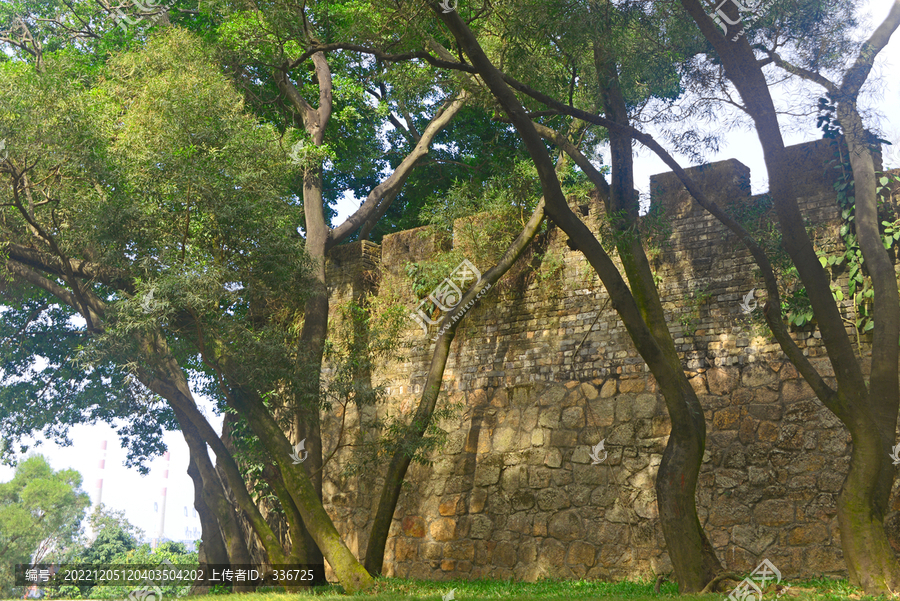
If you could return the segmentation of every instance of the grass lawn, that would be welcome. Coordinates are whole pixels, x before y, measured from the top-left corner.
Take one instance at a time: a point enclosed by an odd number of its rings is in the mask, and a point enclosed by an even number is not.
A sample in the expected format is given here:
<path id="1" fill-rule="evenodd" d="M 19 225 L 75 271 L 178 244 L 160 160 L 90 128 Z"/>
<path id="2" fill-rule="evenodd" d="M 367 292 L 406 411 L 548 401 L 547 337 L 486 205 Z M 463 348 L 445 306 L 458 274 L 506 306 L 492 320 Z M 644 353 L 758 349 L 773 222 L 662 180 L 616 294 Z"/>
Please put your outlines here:
<path id="1" fill-rule="evenodd" d="M 266 591 L 249 594 L 226 594 L 189 598 L 195 601 L 279 601 L 311 599 L 318 601 L 346 601 L 353 598 L 369 601 L 391 601 L 401 599 L 413 601 L 439 601 L 452 590 L 455 601 L 499 599 L 506 601 L 585 601 L 610 600 L 647 601 L 663 599 L 726 601 L 730 592 L 701 595 L 678 596 L 674 583 L 664 583 L 659 594 L 654 593 L 654 582 L 623 582 L 619 583 L 574 581 L 553 581 L 545 580 L 535 583 L 516 583 L 488 580 L 457 580 L 441 582 L 380 578 L 372 592 L 352 596 L 344 595 L 340 586 L 321 587 L 312 592 L 303 591 L 285 592 Z M 792 585 L 778 597 L 778 592 L 771 586 L 763 597 L 763 601 L 774 601 L 777 597 L 782 601 L 804 600 L 817 601 L 874 600 L 879 597 L 864 596 L 845 580 L 821 580 L 784 583 Z"/>

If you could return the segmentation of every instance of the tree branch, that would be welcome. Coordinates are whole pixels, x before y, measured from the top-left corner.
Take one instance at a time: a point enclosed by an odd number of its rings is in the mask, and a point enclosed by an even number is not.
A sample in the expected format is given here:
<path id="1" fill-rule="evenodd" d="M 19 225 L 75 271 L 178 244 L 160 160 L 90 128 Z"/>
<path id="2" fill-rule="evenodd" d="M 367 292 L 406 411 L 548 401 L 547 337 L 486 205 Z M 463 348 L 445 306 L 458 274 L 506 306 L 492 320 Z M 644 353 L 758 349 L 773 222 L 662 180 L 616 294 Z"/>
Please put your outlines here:
<path id="1" fill-rule="evenodd" d="M 766 50 L 766 52 L 773 62 L 787 72 L 792 73 L 810 81 L 817 83 L 830 92 L 834 93 L 838 93 L 838 86 L 825 77 L 817 73 L 792 64 L 781 58 L 779 54 L 773 51 Z"/>
<path id="2" fill-rule="evenodd" d="M 448 100 L 422 134 L 419 141 L 414 148 L 388 178 L 377 186 L 368 194 L 367 198 L 360 208 L 343 223 L 329 233 L 326 249 L 330 248 L 339 243 L 362 226 L 377 211 L 384 212 L 387 207 L 380 207 L 382 203 L 390 202 L 405 182 L 419 158 L 427 154 L 434 137 L 449 123 L 462 108 L 469 97 L 469 93 L 462 89 L 453 100 Z"/>
<path id="3" fill-rule="evenodd" d="M 841 88 L 841 95 L 855 100 L 861 87 L 865 82 L 873 66 L 875 58 L 888 43 L 893 33 L 900 25 L 900 1 L 895 0 L 888 15 L 882 23 L 862 46 L 856 61 L 845 74 L 843 84 Z"/>

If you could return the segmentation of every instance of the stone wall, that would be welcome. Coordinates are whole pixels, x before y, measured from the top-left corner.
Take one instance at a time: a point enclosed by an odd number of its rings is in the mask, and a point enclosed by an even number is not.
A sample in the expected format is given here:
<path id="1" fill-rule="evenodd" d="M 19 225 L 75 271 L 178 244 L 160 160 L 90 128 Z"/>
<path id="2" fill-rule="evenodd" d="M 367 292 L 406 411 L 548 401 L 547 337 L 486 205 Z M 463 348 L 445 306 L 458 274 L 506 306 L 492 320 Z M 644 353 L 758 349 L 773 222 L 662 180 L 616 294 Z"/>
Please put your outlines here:
<path id="1" fill-rule="evenodd" d="M 483 298 L 467 315 L 454 343 L 443 381 L 448 403 L 462 403 L 457 418 L 441 422 L 450 438 L 429 466 L 413 464 L 397 509 L 386 554 L 386 574 L 429 579 L 468 577 L 535 579 L 542 577 L 639 578 L 672 571 L 658 519 L 654 482 L 670 426 L 664 403 L 594 272 L 579 253 L 567 248 L 565 235 L 551 228 L 546 251 L 563 258 L 561 273 L 546 280 L 522 277 Z M 752 570 L 765 556 L 789 578 L 844 574 L 834 503 L 849 463 L 849 435 L 784 358 L 759 317 L 742 314 L 739 303 L 752 288 L 764 288 L 749 255 L 729 232 L 695 203 L 671 173 L 651 177 L 652 201 L 662 205 L 672 232 L 669 243 L 653 259 L 670 328 L 706 414 L 708 442 L 697 493 L 700 519 L 724 565 L 737 571 Z M 394 294 L 410 308 L 418 302 L 411 292 L 389 284 L 401 281 L 407 262 L 420 260 L 449 243 L 419 229 L 386 236 L 382 246 L 359 243 L 336 248 L 330 268 L 334 304 L 378 286 L 379 296 Z M 382 481 L 376 473 L 344 479 L 339 470 L 351 452 L 343 448 L 328 467 L 324 489 L 326 506 L 354 552 L 363 556 Z M 825 163 L 833 157 L 834 145 L 821 141 L 791 148 L 804 216 L 819 227 L 823 247 L 837 245 L 834 225 L 839 215 Z M 374 375 L 388 386 L 388 403 L 373 411 L 408 415 L 418 403 L 434 346 L 412 319 L 400 353 Z M 725 206 L 751 202 L 749 169 L 734 159 L 689 170 L 712 198 Z M 832 374 L 818 332 L 808 328 L 793 334 L 830 383 Z M 360 420 L 354 408 L 326 416 L 325 452 L 334 449 L 340 418 L 351 430 Z M 602 439 L 608 456 L 594 465 L 589 452 Z M 597 231 L 596 212 L 587 206 L 584 220 Z"/>

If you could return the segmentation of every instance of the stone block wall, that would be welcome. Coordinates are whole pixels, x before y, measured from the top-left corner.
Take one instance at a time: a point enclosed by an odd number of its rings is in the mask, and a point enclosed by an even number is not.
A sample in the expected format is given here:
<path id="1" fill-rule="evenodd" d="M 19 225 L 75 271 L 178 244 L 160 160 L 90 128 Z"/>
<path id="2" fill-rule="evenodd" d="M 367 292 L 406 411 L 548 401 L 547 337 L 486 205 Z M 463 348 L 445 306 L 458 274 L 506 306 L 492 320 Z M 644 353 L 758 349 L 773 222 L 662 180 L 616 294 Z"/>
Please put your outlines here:
<path id="1" fill-rule="evenodd" d="M 502 292 L 490 292 L 468 313 L 453 344 L 444 379 L 445 403 L 460 405 L 456 417 L 440 423 L 450 435 L 430 465 L 412 465 L 395 515 L 384 563 L 387 575 L 430 579 L 491 577 L 532 580 L 543 577 L 639 578 L 672 571 L 658 519 L 654 481 L 671 426 L 663 400 L 595 274 L 580 254 L 567 248 L 565 234 L 551 228 L 546 251 L 562 258 L 561 273 L 544 281 L 522 278 Z M 713 218 L 700 209 L 671 173 L 651 178 L 653 202 L 661 204 L 673 233 L 654 259 L 665 310 L 678 349 L 705 411 L 709 439 L 697 491 L 700 518 L 723 564 L 734 570 L 750 570 L 767 557 L 789 578 L 845 574 L 834 505 L 849 462 L 849 435 L 787 362 L 759 318 L 742 314 L 739 303 L 752 288 L 764 288 L 747 251 Z M 330 273 L 334 303 L 360 293 L 352 285 L 363 271 L 376 294 L 399 294 L 411 309 L 418 301 L 411 291 L 396 290 L 407 261 L 420 261 L 448 243 L 415 230 L 387 236 L 381 248 L 368 242 L 342 246 Z M 382 481 L 376 471 L 349 478 L 339 471 L 351 452 L 342 448 L 325 472 L 325 504 L 354 552 L 363 556 Z M 419 400 L 434 345 L 411 318 L 400 352 L 372 377 L 389 388 L 387 403 L 371 410 L 378 414 L 411 415 Z M 824 166 L 836 150 L 836 143 L 821 141 L 792 148 L 805 218 L 823 226 L 823 245 L 838 245 L 833 229 L 839 215 L 832 185 Z M 751 202 L 749 169 L 733 159 L 689 170 L 712 198 L 725 206 Z M 830 382 L 832 374 L 818 332 L 808 328 L 793 335 Z M 334 448 L 341 418 L 351 431 L 360 421 L 355 408 L 339 409 L 325 416 L 324 439 L 326 452 Z M 594 464 L 590 452 L 602 440 L 606 459 Z M 597 215 L 590 209 L 583 219 L 597 231 Z"/>

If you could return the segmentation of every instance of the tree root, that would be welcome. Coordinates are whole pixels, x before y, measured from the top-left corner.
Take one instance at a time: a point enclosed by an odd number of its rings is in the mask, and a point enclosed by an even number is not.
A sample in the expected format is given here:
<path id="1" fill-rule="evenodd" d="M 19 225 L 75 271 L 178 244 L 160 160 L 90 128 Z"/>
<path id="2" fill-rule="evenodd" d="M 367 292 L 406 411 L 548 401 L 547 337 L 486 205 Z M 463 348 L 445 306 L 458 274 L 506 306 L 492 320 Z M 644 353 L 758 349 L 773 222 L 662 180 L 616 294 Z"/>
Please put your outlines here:
<path id="1" fill-rule="evenodd" d="M 731 579 L 739 582 L 744 579 L 744 575 L 733 572 L 722 572 L 715 576 L 700 592 L 700 594 L 705 594 L 713 592 L 717 585 L 724 580 Z"/>
<path id="2" fill-rule="evenodd" d="M 654 588 L 654 592 L 659 595 L 662 583 L 668 580 L 668 578 L 671 574 L 659 574 Z"/>

